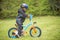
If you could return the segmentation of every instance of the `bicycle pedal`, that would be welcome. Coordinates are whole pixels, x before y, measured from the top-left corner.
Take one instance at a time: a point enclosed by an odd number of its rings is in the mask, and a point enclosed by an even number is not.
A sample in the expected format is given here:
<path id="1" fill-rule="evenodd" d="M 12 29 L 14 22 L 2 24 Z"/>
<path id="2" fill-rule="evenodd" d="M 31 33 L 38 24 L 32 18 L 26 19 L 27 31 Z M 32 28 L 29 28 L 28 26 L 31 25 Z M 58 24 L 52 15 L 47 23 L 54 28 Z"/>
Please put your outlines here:
<path id="1" fill-rule="evenodd" d="M 26 33 L 27 33 L 27 32 L 26 31 Z"/>

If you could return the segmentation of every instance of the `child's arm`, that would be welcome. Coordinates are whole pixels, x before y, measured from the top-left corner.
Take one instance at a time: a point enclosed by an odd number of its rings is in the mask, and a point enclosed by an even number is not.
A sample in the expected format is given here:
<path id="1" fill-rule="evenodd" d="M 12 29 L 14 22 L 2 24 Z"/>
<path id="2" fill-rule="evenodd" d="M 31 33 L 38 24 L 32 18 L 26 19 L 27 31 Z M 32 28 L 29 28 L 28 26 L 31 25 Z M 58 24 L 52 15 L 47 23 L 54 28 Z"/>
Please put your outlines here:
<path id="1" fill-rule="evenodd" d="M 28 17 L 29 19 L 29 15 L 25 14 L 21 9 L 17 11 L 19 12 L 18 13 L 22 14 L 22 17 Z"/>

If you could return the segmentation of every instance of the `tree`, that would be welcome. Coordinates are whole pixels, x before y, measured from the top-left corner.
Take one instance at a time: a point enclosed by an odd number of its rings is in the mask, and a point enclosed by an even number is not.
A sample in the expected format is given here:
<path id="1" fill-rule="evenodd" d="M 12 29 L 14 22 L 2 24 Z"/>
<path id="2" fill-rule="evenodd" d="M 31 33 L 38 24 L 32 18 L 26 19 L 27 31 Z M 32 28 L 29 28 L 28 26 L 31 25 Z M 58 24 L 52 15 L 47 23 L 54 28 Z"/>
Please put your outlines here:
<path id="1" fill-rule="evenodd" d="M 60 15 L 59 11 L 60 13 L 60 0 L 49 0 L 51 10 L 53 11 L 53 15 Z"/>

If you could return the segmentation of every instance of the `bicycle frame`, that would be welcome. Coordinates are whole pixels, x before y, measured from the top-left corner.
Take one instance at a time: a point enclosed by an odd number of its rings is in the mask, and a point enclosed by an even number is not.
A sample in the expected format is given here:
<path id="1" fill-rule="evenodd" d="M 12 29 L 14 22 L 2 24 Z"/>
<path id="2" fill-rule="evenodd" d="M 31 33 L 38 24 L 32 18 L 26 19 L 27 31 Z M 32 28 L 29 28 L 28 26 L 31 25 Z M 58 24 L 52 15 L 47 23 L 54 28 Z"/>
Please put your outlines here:
<path id="1" fill-rule="evenodd" d="M 23 30 L 25 30 L 30 26 L 33 24 L 32 19 L 33 16 L 30 14 L 30 23 L 25 26 L 23 24 Z"/>
<path id="2" fill-rule="evenodd" d="M 23 30 L 25 30 L 33 24 L 31 21 L 30 23 L 25 26 L 23 24 Z"/>

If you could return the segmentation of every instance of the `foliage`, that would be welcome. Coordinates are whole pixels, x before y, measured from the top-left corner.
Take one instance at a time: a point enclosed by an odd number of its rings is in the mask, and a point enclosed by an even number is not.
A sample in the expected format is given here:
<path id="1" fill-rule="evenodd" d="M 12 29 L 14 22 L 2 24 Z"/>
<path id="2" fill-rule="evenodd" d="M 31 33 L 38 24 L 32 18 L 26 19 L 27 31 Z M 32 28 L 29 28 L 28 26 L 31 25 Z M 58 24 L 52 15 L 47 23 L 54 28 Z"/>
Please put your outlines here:
<path id="1" fill-rule="evenodd" d="M 49 3 L 52 11 L 54 12 L 53 15 L 60 15 L 60 0 L 49 0 Z"/>
<path id="2" fill-rule="evenodd" d="M 0 8 L 0 18 L 12 17 L 16 17 L 18 12 L 17 12 L 20 7 L 20 3 L 21 4 L 24 2 L 28 4 L 29 6 L 29 11 L 28 9 L 27 13 L 31 13 L 35 16 L 39 16 L 50 15 L 57 15 L 57 14 L 60 15 L 60 14 L 58 14 L 58 12 L 53 9 L 50 8 L 56 8 L 53 6 L 54 7 L 50 6 L 55 4 L 53 3 L 57 1 L 55 1 L 49 0 L 51 1 L 47 0 L 1 0 L 0 3 L 1 7 Z M 51 2 L 52 2 L 52 3 L 51 4 Z M 58 4 L 59 4 L 59 3 L 58 2 Z M 57 5 L 57 4 L 56 3 L 56 5 Z M 59 12 L 60 12 L 60 11 L 59 10 Z"/>

